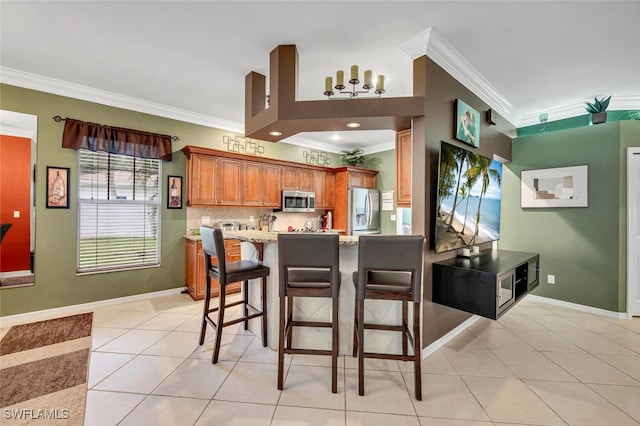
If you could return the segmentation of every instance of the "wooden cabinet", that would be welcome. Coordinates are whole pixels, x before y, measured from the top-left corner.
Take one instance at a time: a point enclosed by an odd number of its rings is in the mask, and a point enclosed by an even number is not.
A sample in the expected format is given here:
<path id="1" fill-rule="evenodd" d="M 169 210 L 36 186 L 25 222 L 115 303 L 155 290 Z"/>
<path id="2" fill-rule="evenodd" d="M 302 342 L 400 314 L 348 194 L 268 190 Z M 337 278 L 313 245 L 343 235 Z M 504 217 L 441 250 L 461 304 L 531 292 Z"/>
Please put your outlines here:
<path id="1" fill-rule="evenodd" d="M 310 169 L 294 167 L 282 166 L 282 189 L 290 190 L 309 191 L 314 191 L 314 170 Z"/>
<path id="2" fill-rule="evenodd" d="M 263 164 L 262 167 L 262 178 L 263 184 L 262 186 L 263 202 L 262 206 L 267 207 L 279 208 L 281 205 L 281 167 L 277 165 Z"/>
<path id="3" fill-rule="evenodd" d="M 493 319 L 497 319 L 513 306 L 524 296 L 539 284 L 539 254 L 499 250 L 488 250 L 473 258 L 463 258 L 457 257 L 433 264 L 433 292 L 432 301 L 447 306 Z"/>
<path id="4" fill-rule="evenodd" d="M 255 157 L 187 145 L 182 150 L 187 157 L 187 174 L 186 197 L 187 206 L 226 206 L 279 208 L 281 204 L 281 193 L 283 189 L 306 191 L 315 191 L 320 200 L 318 208 L 334 208 L 335 180 L 333 169 L 314 165 L 305 165 L 273 159 L 261 159 L 256 162 Z M 375 178 L 365 174 L 357 177 L 353 186 L 368 186 L 375 187 Z"/>
<path id="5" fill-rule="evenodd" d="M 243 163 L 239 160 L 223 158 L 219 158 L 217 161 L 218 171 L 218 204 L 233 206 L 242 204 L 242 190 L 243 186 L 242 177 L 242 169 Z"/>
<path id="6" fill-rule="evenodd" d="M 316 208 L 321 209 L 333 209 L 335 204 L 335 175 L 331 172 L 317 170 L 313 172 L 313 190 L 315 193 Z"/>
<path id="7" fill-rule="evenodd" d="M 251 162 L 244 162 L 242 173 L 243 182 L 242 187 L 242 206 L 276 207 L 280 207 L 281 203 L 280 186 L 280 167 L 268 164 L 263 164 Z"/>
<path id="8" fill-rule="evenodd" d="M 198 205 L 215 205 L 217 201 L 216 189 L 218 181 L 217 174 L 217 158 L 198 154 L 193 154 L 187 164 L 187 183 L 186 200 L 187 206 Z"/>
<path id="9" fill-rule="evenodd" d="M 206 286 L 206 279 L 204 253 L 202 246 L 201 241 L 187 239 L 185 246 L 185 285 L 187 293 L 195 300 L 200 300 L 204 298 Z M 225 239 L 225 249 L 227 262 L 233 262 L 241 260 L 240 245 L 240 241 L 235 239 Z M 212 285 L 211 294 L 214 298 L 219 295 L 219 285 L 217 281 L 212 278 Z M 227 293 L 239 292 L 241 288 L 241 283 L 234 283 L 228 286 Z"/>
<path id="10" fill-rule="evenodd" d="M 396 202 L 398 207 L 411 207 L 411 196 L 412 144 L 412 136 L 411 129 L 401 131 L 396 133 Z"/>
<path id="11" fill-rule="evenodd" d="M 338 229 L 348 229 L 348 189 L 356 187 L 374 189 L 376 188 L 376 180 L 378 171 L 347 166 L 335 169 L 335 203 L 333 215 L 333 228 Z"/>

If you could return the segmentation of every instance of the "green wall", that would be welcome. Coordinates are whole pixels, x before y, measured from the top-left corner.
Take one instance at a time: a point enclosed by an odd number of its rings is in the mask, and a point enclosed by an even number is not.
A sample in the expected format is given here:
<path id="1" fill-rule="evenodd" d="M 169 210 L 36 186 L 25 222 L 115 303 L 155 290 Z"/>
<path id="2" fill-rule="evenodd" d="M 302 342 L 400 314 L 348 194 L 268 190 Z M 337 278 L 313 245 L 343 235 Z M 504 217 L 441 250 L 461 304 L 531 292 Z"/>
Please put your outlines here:
<path id="1" fill-rule="evenodd" d="M 76 275 L 76 234 L 77 203 L 73 198 L 77 185 L 77 153 L 73 150 L 60 148 L 64 124 L 53 121 L 51 117 L 58 115 L 96 123 L 179 136 L 181 141 L 173 144 L 174 152 L 173 161 L 162 163 L 163 183 L 168 175 L 185 175 L 186 158 L 179 150 L 188 144 L 226 150 L 222 136 L 235 134 L 217 129 L 151 115 L 8 85 L 0 84 L 0 108 L 38 116 L 37 176 L 45 176 L 46 166 L 70 167 L 71 171 L 71 209 L 45 209 L 45 179 L 36 179 L 36 237 L 35 286 L 0 289 L 0 316 L 4 316 L 176 288 L 184 287 L 184 243 L 182 238 L 186 229 L 186 208 L 178 210 L 162 209 L 161 236 L 161 267 L 86 275 Z M 266 149 L 263 156 L 305 163 L 303 152 L 310 149 L 282 143 L 261 142 Z M 338 155 L 330 153 L 331 167 L 341 165 Z M 163 200 L 167 189 L 163 188 Z"/>
<path id="2" fill-rule="evenodd" d="M 540 253 L 540 284 L 533 294 L 612 311 L 625 312 L 626 305 L 626 147 L 640 145 L 640 121 L 617 121 L 593 126 L 522 137 L 513 140 L 512 161 L 503 170 L 503 195 L 500 248 Z M 588 164 L 588 186 L 589 206 L 585 208 L 524 209 L 520 207 L 520 172 L 524 170 L 572 166 Z M 548 274 L 555 275 L 556 285 L 547 284 Z"/>
<path id="3" fill-rule="evenodd" d="M 534 135 L 556 131 L 588 126 L 591 126 L 591 114 L 585 114 L 583 115 L 577 116 L 559 120 L 551 121 L 544 124 L 537 124 L 520 128 L 518 130 L 518 137 Z M 640 113 L 640 110 L 620 110 L 616 111 L 607 111 L 607 123 L 624 120 L 632 120 L 634 115 Z"/>
<path id="4" fill-rule="evenodd" d="M 390 190 L 394 191 L 394 207 L 393 211 L 381 211 L 381 234 L 396 234 L 396 222 L 391 220 L 391 215 L 396 215 L 396 196 L 395 192 L 396 170 L 396 160 L 395 149 L 372 154 L 366 155 L 363 167 L 378 170 L 377 181 L 377 188 L 381 191 Z"/>

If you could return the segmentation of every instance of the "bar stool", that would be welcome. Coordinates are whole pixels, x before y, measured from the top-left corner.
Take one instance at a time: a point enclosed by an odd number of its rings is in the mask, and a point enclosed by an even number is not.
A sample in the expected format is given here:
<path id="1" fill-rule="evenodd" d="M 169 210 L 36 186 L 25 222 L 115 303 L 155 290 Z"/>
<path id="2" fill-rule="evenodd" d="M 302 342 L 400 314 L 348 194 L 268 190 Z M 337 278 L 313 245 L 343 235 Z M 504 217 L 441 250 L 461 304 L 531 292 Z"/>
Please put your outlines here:
<path id="1" fill-rule="evenodd" d="M 222 230 L 208 227 L 201 227 L 201 237 L 205 260 L 206 290 L 202 325 L 199 344 L 204 344 L 207 323 L 215 329 L 215 341 L 212 359 L 212 363 L 217 364 L 223 328 L 244 321 L 244 330 L 248 329 L 248 320 L 257 317 L 262 317 L 262 346 L 267 347 L 267 283 L 266 278 L 271 270 L 260 262 L 245 260 L 227 263 Z M 262 278 L 262 306 L 261 311 L 249 303 L 248 296 L 248 283 L 250 279 Z M 226 286 L 239 281 L 243 282 L 242 292 L 243 296 L 242 300 L 226 304 Z M 238 305 L 243 305 L 243 316 L 230 321 L 224 322 L 225 309 Z M 219 299 L 217 307 L 210 308 L 211 296 L 211 278 L 216 279 L 219 283 Z M 217 322 L 212 319 L 209 314 L 218 312 Z M 216 258 L 218 262 L 213 262 L 212 258 Z"/>
<path id="2" fill-rule="evenodd" d="M 358 244 L 358 270 L 352 274 L 356 292 L 353 356 L 358 356 L 359 395 L 364 395 L 364 358 L 391 359 L 414 362 L 415 392 L 416 400 L 422 400 L 421 373 L 420 316 L 421 294 L 420 290 L 423 276 L 423 254 L 425 238 L 421 235 L 360 236 Z M 364 323 L 365 302 L 368 299 L 402 301 L 402 325 L 375 324 Z M 402 332 L 402 354 L 365 352 L 364 329 Z M 413 319 L 412 332 L 408 323 L 408 302 L 413 302 Z M 408 342 L 412 343 L 412 355 L 408 355 Z"/>
<path id="3" fill-rule="evenodd" d="M 339 352 L 338 313 L 338 297 L 341 278 L 339 268 L 339 234 L 278 234 L 278 241 L 280 314 L 279 319 L 278 374 L 278 389 L 283 390 L 284 354 L 330 355 L 332 359 L 332 392 L 337 394 L 337 360 Z M 332 318 L 330 322 L 307 321 L 293 320 L 294 297 L 323 297 L 332 299 Z M 294 348 L 292 340 L 293 327 L 332 327 L 332 339 L 331 350 Z"/>

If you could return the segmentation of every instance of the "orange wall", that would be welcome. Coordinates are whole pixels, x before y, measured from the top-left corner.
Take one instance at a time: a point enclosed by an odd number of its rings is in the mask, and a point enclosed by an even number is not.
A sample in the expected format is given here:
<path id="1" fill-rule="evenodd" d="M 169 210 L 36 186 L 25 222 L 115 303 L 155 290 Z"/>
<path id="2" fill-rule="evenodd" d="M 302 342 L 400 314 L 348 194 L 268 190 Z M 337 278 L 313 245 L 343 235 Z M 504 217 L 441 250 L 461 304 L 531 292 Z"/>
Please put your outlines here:
<path id="1" fill-rule="evenodd" d="M 0 135 L 0 223 L 11 223 L 12 227 L 5 236 L 0 247 L 0 272 L 30 270 L 30 184 L 32 179 L 30 154 L 31 150 L 31 140 L 27 138 Z M 14 218 L 14 210 L 20 212 L 20 218 Z"/>

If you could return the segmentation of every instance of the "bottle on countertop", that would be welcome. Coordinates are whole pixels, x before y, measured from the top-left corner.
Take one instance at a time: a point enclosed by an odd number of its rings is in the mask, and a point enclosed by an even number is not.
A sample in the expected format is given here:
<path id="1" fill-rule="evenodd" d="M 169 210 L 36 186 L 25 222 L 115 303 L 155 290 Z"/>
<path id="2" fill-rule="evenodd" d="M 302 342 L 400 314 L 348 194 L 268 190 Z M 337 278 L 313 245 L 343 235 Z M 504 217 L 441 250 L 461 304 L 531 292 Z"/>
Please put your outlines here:
<path id="1" fill-rule="evenodd" d="M 327 214 L 327 221 L 326 228 L 329 230 L 333 229 L 332 228 L 332 215 L 331 211 L 328 211 Z"/>

